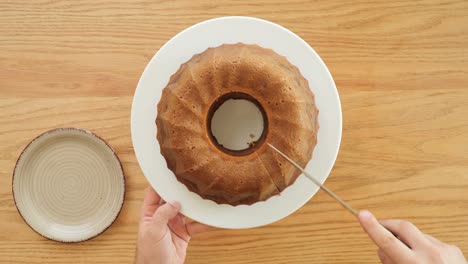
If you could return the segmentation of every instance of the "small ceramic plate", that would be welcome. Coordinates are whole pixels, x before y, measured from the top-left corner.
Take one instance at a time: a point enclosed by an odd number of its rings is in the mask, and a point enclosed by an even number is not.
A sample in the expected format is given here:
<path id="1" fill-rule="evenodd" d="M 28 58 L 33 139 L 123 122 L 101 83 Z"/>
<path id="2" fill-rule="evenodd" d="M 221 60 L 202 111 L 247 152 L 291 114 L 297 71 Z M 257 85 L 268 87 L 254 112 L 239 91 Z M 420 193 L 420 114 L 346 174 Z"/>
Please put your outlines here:
<path id="1" fill-rule="evenodd" d="M 16 205 L 22 217 L 31 228 L 44 237 L 61 242 L 78 242 L 90 239 L 102 233 L 113 223 L 120 211 L 123 204 L 125 191 L 125 183 L 123 171 L 120 161 L 111 147 L 102 139 L 90 132 L 74 128 L 61 128 L 46 132 L 33 140 L 23 151 L 18 160 L 13 175 L 13 193 Z"/>
<path id="2" fill-rule="evenodd" d="M 287 29 L 268 21 L 247 17 L 223 17 L 202 22 L 188 28 L 175 36 L 164 45 L 151 60 L 144 71 L 138 84 L 133 100 L 131 120 L 132 139 L 136 156 L 144 174 L 155 190 L 166 200 L 178 200 L 182 205 L 182 213 L 195 220 L 213 226 L 225 228 L 249 228 L 268 224 L 283 218 L 300 208 L 317 192 L 318 188 L 303 175 L 298 178 L 295 183 L 280 194 L 265 201 L 256 203 L 250 206 L 242 205 L 238 206 L 222 205 L 203 199 L 198 195 L 188 190 L 183 184 L 179 183 L 172 172 L 168 169 L 165 161 L 160 152 L 159 144 L 156 138 L 156 106 L 160 99 L 162 90 L 167 84 L 171 75 L 177 71 L 182 63 L 186 62 L 195 54 L 201 53 L 210 47 L 216 47 L 226 43 L 238 43 L 255 44 L 272 49 L 279 54 L 285 56 L 292 64 L 297 66 L 304 77 L 308 80 L 310 87 L 315 95 L 316 104 L 320 112 L 318 117 L 320 126 L 318 133 L 318 142 L 314 150 L 313 157 L 306 168 L 319 182 L 324 182 L 332 168 L 338 152 L 341 138 L 342 126 L 341 106 L 337 90 L 331 75 L 324 63 L 315 51 L 302 39 Z"/>

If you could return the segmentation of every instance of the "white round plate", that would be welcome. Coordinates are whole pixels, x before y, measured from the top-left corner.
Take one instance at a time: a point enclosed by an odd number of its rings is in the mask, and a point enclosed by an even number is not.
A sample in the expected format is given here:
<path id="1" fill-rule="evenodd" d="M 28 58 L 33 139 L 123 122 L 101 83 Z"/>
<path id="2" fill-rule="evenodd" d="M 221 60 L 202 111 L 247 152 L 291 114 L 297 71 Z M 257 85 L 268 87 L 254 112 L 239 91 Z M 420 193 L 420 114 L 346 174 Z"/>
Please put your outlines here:
<path id="1" fill-rule="evenodd" d="M 227 43 L 238 43 L 255 44 L 272 49 L 279 54 L 285 56 L 292 64 L 297 66 L 302 74 L 308 81 L 314 94 L 319 113 L 319 121 L 318 142 L 315 148 L 312 159 L 307 165 L 306 169 L 321 182 L 325 181 L 333 166 L 339 149 L 342 127 L 341 107 L 337 90 L 331 75 L 318 54 L 302 39 L 287 29 L 268 21 L 249 17 L 223 17 L 205 21 L 187 28 L 167 42 L 150 61 L 143 73 L 137 87 L 132 105 L 131 124 L 132 138 L 136 156 L 144 174 L 152 186 L 165 201 L 178 200 L 182 205 L 182 213 L 195 220 L 210 225 L 223 228 L 249 228 L 265 225 L 284 218 L 305 204 L 316 192 L 319 188 L 302 175 L 289 187 L 279 195 L 272 197 L 264 202 L 259 202 L 249 206 L 245 205 L 235 206 L 217 204 L 209 200 L 204 200 L 198 195 L 189 191 L 183 184 L 179 183 L 172 172 L 167 168 L 165 160 L 161 154 L 159 144 L 156 138 L 156 106 L 160 99 L 162 90 L 168 82 L 171 75 L 177 71 L 182 63 L 186 62 L 195 54 L 201 53 L 210 47 L 215 47 Z"/>
<path id="2" fill-rule="evenodd" d="M 24 149 L 17 162 L 13 175 L 13 193 L 16 205 L 22 217 L 31 228 L 44 237 L 61 242 L 78 242 L 90 239 L 102 233 L 113 223 L 120 211 L 124 200 L 125 190 L 125 181 L 120 161 L 110 146 L 104 141 L 93 133 L 75 128 L 62 128 L 49 131 L 36 138 Z"/>

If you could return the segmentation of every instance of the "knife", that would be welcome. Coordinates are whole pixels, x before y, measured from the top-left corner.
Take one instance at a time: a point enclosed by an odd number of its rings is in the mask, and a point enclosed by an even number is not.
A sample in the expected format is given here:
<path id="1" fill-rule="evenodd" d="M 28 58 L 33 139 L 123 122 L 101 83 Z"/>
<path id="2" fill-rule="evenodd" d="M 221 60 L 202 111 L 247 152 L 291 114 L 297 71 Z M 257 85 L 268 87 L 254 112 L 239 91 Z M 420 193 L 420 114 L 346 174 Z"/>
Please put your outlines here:
<path id="1" fill-rule="evenodd" d="M 336 200 L 345 208 L 351 213 L 355 216 L 357 217 L 358 213 L 358 211 L 356 210 L 348 204 L 332 191 L 313 177 L 300 166 L 295 162 L 275 147 L 269 143 L 267 143 L 270 147 L 287 160 L 295 167 L 299 170 L 308 178 L 329 195 Z"/>
<path id="2" fill-rule="evenodd" d="M 352 214 L 357 217 L 358 215 L 358 211 L 348 204 L 332 191 L 313 177 L 300 166 L 286 155 L 269 143 L 267 143 L 269 146 L 284 158 L 288 161 L 295 167 L 299 170 L 309 179 L 313 182 L 323 190 L 329 195 L 337 201 Z M 411 248 L 394 233 L 386 227 L 381 224 L 381 225 L 391 233 L 405 245 L 409 248 Z"/>

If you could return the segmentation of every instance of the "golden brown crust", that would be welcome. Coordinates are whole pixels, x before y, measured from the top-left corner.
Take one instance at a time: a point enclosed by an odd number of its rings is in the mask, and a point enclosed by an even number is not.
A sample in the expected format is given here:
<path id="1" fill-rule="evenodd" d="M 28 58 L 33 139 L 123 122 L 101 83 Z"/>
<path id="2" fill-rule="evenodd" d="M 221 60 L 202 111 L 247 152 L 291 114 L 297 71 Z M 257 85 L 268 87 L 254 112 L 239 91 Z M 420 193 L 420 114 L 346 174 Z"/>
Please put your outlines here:
<path id="1" fill-rule="evenodd" d="M 242 92 L 254 97 L 265 110 L 269 124 L 269 130 L 265 141 L 274 145 L 304 167 L 311 158 L 316 142 L 318 110 L 315 105 L 314 98 L 307 82 L 296 67 L 290 64 L 286 58 L 269 49 L 239 43 L 221 45 L 196 55 L 182 66 L 171 78 L 163 93 L 158 105 L 157 126 L 157 137 L 168 166 L 187 188 L 203 197 L 221 204 L 225 203 L 233 205 L 250 204 L 267 199 L 277 194 L 293 183 L 300 173 L 265 144 L 249 155 L 238 157 L 226 154 L 219 150 L 211 141 L 206 130 L 207 113 L 212 103 L 222 95 L 232 92 Z"/>

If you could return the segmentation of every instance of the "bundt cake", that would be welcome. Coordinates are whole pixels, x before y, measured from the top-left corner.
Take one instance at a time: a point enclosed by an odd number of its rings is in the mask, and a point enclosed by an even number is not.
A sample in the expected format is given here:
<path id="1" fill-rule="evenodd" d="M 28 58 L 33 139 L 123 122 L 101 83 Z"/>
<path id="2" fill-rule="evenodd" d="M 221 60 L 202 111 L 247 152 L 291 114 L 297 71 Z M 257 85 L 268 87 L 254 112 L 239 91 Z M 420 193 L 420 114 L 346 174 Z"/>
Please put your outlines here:
<path id="1" fill-rule="evenodd" d="M 265 200 L 274 195 L 278 194 L 293 183 L 301 173 L 264 143 L 269 142 L 304 167 L 311 158 L 316 143 L 318 126 L 317 120 L 318 110 L 315 105 L 314 97 L 307 82 L 296 67 L 291 64 L 287 59 L 271 50 L 256 45 L 238 44 L 226 44 L 212 48 L 194 56 L 173 74 L 163 92 L 157 107 L 156 127 L 160 150 L 166 161 L 168 167 L 189 190 L 217 203 L 234 205 L 249 204 Z M 210 124 L 213 113 L 227 99 L 244 99 L 254 102 L 261 110 L 264 117 L 264 129 L 260 139 L 252 143 L 246 150 L 236 151 L 229 150 L 220 145 L 212 134 Z"/>

